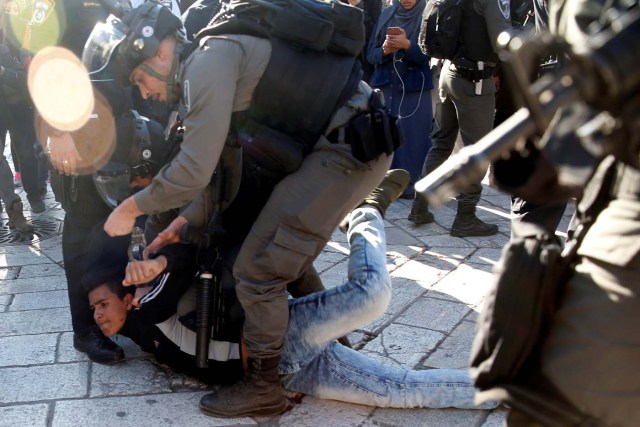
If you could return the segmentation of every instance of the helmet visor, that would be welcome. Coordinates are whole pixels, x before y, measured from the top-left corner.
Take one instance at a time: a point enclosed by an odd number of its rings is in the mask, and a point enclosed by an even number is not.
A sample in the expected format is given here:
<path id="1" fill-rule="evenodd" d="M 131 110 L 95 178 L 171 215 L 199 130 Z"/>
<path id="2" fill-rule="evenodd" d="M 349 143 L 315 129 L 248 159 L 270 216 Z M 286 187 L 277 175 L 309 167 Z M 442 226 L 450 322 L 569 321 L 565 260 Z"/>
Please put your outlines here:
<path id="1" fill-rule="evenodd" d="M 82 56 L 82 62 L 90 74 L 96 74 L 101 72 L 106 69 L 113 54 L 116 48 L 126 37 L 126 26 L 117 18 L 111 15 L 105 23 L 98 23 L 94 28 L 85 44 Z"/>
<path id="2" fill-rule="evenodd" d="M 132 195 L 134 191 L 131 187 L 131 173 L 130 169 L 127 165 L 120 163 L 107 163 L 107 165 L 93 174 L 93 179 L 99 194 L 106 204 L 113 209 L 128 197 Z"/>

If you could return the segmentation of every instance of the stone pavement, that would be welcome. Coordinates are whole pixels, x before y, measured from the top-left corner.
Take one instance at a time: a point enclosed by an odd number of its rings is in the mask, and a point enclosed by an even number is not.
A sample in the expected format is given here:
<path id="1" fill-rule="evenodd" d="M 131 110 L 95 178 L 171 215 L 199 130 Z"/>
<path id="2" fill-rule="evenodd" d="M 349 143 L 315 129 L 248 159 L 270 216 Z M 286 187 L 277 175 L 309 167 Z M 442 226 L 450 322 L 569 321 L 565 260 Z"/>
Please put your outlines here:
<path id="1" fill-rule="evenodd" d="M 95 364 L 73 348 L 71 327 L 61 249 L 62 210 L 49 192 L 47 212 L 33 217 L 39 234 L 31 243 L 7 239 L 6 212 L 0 218 L 0 267 L 0 426 L 259 426 L 359 426 L 459 426 L 498 427 L 506 415 L 504 408 L 492 411 L 408 409 L 383 409 L 306 397 L 289 412 L 272 419 L 215 419 L 201 414 L 197 408 L 198 399 L 207 392 L 206 386 L 165 369 L 123 336 L 115 338 L 127 354 L 126 362 L 111 366 Z M 508 196 L 486 187 L 478 210 L 480 218 L 500 224 L 500 234 L 491 237 L 462 239 L 449 236 L 448 231 L 455 213 L 455 200 L 435 209 L 436 223 L 414 228 L 406 219 L 411 201 L 401 200 L 390 206 L 387 217 L 388 264 L 394 288 L 392 302 L 382 317 L 349 335 L 352 343 L 370 357 L 403 367 L 417 369 L 466 367 L 478 311 L 490 285 L 491 271 L 509 237 Z M 345 281 L 348 249 L 345 236 L 338 231 L 315 264 L 328 288 Z M 565 229 L 571 212 L 567 212 L 560 229 Z"/>

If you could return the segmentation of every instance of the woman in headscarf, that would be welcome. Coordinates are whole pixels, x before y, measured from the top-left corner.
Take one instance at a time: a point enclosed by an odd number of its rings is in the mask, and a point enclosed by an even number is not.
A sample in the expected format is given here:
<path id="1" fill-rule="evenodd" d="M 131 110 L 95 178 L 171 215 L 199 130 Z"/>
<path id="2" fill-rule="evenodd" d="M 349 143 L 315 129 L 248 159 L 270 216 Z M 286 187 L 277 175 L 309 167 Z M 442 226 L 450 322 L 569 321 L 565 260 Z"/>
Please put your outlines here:
<path id="1" fill-rule="evenodd" d="M 431 145 L 432 101 L 430 92 L 433 87 L 432 76 L 429 66 L 430 57 L 422 52 L 417 43 L 426 0 L 393 0 L 391 5 L 384 9 L 371 36 L 367 52 L 367 60 L 376 67 L 369 85 L 375 88 L 379 88 L 384 92 L 386 104 L 399 119 L 398 124 L 403 135 L 404 143 L 395 153 L 391 168 L 399 168 L 409 170 L 412 180 L 402 196 L 411 200 L 414 196 L 413 184 L 421 177 L 422 166 Z"/>

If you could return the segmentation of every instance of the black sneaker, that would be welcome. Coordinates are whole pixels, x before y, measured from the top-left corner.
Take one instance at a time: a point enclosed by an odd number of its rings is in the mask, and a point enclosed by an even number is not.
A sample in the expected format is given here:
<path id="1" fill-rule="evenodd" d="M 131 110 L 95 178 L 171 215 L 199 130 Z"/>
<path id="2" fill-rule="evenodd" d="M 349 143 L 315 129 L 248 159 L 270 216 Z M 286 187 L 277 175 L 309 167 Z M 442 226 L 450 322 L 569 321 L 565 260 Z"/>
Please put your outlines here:
<path id="1" fill-rule="evenodd" d="M 90 360 L 97 363 L 104 364 L 112 364 L 123 360 L 125 356 L 123 350 L 109 338 L 104 336 L 97 328 L 93 328 L 90 332 L 81 334 L 74 332 L 73 343 L 75 349 L 81 352 L 86 353 Z"/>
<path id="2" fill-rule="evenodd" d="M 41 213 L 46 211 L 46 205 L 42 199 L 40 199 L 33 201 L 29 200 L 29 203 L 31 208 L 31 212 L 36 214 Z"/>

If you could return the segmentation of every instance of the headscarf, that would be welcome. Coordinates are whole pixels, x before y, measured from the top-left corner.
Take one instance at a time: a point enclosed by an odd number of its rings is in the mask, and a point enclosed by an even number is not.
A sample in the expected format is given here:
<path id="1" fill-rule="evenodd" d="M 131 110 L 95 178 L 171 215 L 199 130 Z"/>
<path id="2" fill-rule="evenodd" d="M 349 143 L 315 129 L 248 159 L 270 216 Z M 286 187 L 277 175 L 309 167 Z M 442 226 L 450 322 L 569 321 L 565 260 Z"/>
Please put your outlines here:
<path id="1" fill-rule="evenodd" d="M 421 25 L 423 12 L 426 5 L 426 0 L 417 0 L 415 6 L 409 10 L 403 8 L 399 0 L 393 0 L 392 4 L 384 9 L 381 14 L 378 23 L 376 27 L 374 36 L 376 41 L 376 45 L 382 45 L 386 37 L 387 28 L 394 26 L 404 28 L 408 39 L 414 42 L 417 40 Z"/>

